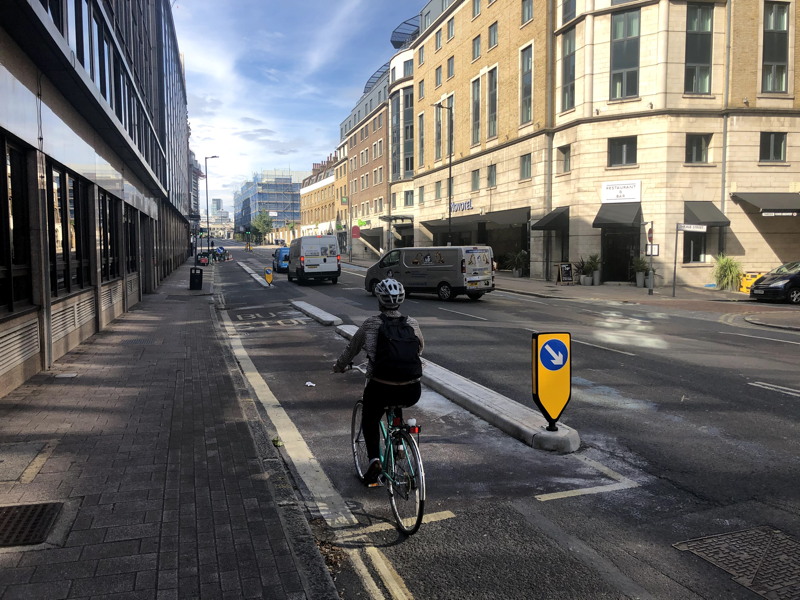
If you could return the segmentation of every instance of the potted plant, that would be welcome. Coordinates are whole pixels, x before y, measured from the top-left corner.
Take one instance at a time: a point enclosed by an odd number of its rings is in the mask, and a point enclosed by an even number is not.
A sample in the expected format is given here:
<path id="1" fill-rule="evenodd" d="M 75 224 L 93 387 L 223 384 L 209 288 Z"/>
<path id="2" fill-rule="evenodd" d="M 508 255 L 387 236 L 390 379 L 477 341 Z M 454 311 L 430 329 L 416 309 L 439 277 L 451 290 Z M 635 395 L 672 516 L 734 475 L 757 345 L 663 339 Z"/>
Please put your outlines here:
<path id="1" fill-rule="evenodd" d="M 579 260 L 573 263 L 575 276 L 578 282 L 582 285 L 587 285 L 584 281 L 585 274 L 586 268 L 586 261 L 580 256 Z"/>
<path id="2" fill-rule="evenodd" d="M 595 285 L 600 285 L 600 258 L 599 254 L 590 254 L 586 262 L 589 272 L 592 276 L 594 286 Z"/>
<path id="3" fill-rule="evenodd" d="M 632 261 L 632 268 L 635 274 L 636 286 L 640 288 L 645 286 L 645 275 L 649 268 L 648 260 L 643 255 L 636 255 Z"/>
<path id="4" fill-rule="evenodd" d="M 524 250 L 520 250 L 516 252 L 511 252 L 506 255 L 506 268 L 510 269 L 514 277 L 522 277 L 529 266 L 528 256 L 528 252 Z"/>
<path id="5" fill-rule="evenodd" d="M 713 273 L 717 289 L 739 291 L 742 278 L 744 274 L 740 263 L 734 259 L 723 254 L 720 254 L 715 257 L 715 265 Z"/>

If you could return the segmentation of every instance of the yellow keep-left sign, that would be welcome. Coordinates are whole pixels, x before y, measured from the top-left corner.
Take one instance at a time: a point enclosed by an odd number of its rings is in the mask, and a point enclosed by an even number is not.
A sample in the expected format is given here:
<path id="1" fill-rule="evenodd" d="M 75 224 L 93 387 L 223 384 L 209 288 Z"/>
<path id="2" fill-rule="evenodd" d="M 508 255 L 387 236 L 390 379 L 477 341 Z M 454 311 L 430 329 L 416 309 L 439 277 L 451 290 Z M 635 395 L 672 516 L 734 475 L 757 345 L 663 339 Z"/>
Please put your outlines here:
<path id="1" fill-rule="evenodd" d="M 571 397 L 571 337 L 569 333 L 533 333 L 532 338 L 532 395 L 534 401 L 550 424 L 549 429 L 554 429 L 556 423 Z"/>
<path id="2" fill-rule="evenodd" d="M 271 285 L 273 280 L 273 274 L 272 269 L 268 268 L 264 268 L 264 274 L 265 280 L 268 285 Z"/>

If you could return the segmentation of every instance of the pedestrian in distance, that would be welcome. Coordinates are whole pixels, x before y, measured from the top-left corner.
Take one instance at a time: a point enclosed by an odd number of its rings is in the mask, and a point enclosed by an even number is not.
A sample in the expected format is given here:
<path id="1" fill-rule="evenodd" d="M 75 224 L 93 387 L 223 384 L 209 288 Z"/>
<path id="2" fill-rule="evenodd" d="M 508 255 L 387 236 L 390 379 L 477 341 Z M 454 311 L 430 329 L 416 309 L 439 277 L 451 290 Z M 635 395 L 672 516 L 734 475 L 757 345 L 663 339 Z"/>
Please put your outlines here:
<path id="1" fill-rule="evenodd" d="M 416 320 L 400 313 L 399 307 L 406 297 L 402 284 L 393 279 L 385 279 L 376 285 L 374 290 L 378 300 L 380 313 L 369 317 L 363 322 L 333 366 L 334 372 L 340 373 L 345 371 L 359 353 L 364 350 L 367 356 L 366 383 L 363 395 L 362 429 L 365 443 L 370 462 L 364 477 L 364 483 L 369 486 L 376 485 L 381 474 L 379 429 L 381 421 L 388 407 L 400 407 L 396 413 L 417 403 L 421 395 L 422 364 L 419 357 L 424 347 L 423 335 Z"/>

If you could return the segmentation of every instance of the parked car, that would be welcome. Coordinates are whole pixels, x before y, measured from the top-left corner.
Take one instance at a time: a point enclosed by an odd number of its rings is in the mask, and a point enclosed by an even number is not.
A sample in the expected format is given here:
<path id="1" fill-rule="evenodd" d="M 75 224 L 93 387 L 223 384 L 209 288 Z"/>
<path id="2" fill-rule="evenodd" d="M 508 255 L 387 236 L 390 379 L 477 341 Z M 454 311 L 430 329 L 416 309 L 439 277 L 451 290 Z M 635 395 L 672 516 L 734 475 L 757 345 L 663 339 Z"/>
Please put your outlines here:
<path id="1" fill-rule="evenodd" d="M 769 272 L 755 281 L 750 289 L 750 298 L 758 300 L 777 300 L 784 301 L 794 304 L 800 304 L 800 261 L 783 264 Z"/>
<path id="2" fill-rule="evenodd" d="M 288 267 L 289 247 L 282 247 L 277 249 L 273 253 L 273 259 L 272 264 L 273 272 L 278 273 L 288 273 Z"/>

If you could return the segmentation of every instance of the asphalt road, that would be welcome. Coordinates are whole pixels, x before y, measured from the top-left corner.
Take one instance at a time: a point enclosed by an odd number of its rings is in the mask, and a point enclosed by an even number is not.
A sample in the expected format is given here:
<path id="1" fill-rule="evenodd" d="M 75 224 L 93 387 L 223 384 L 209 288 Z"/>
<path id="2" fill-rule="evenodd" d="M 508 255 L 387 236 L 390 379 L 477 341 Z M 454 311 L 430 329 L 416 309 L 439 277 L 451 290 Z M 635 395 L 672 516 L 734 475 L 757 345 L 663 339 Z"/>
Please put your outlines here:
<path id="1" fill-rule="evenodd" d="M 364 292 L 361 271 L 347 267 L 339 283 L 297 286 L 276 273 L 273 288 L 260 287 L 238 262 L 260 275 L 268 257 L 229 246 L 237 260 L 214 267 L 217 304 L 230 322 L 229 332 L 274 394 L 306 444 L 311 457 L 286 454 L 313 514 L 325 515 L 312 500 L 319 489 L 316 475 L 304 476 L 305 464 L 317 464 L 354 522 L 334 529 L 318 521 L 318 534 L 336 566 L 337 585 L 345 598 L 390 593 L 420 598 L 756 598 L 725 571 L 673 545 L 688 540 L 766 525 L 799 538 L 798 420 L 797 333 L 759 330 L 733 315 L 645 313 L 640 308 L 532 298 L 497 292 L 478 301 L 439 302 L 431 296 L 411 297 L 403 308 L 419 320 L 426 337 L 426 358 L 530 406 L 530 331 L 569 331 L 572 336 L 573 396 L 561 420 L 581 433 L 582 449 L 571 455 L 554 455 L 524 446 L 431 391 L 425 395 L 413 414 L 423 425 L 422 448 L 429 485 L 428 513 L 435 519 L 407 540 L 393 529 L 385 490 L 363 489 L 352 474 L 348 436 L 351 407 L 363 383 L 357 372 L 333 376 L 329 367 L 346 342 L 332 330 L 293 310 L 289 300 L 304 300 L 356 325 L 375 310 L 376 301 Z"/>

